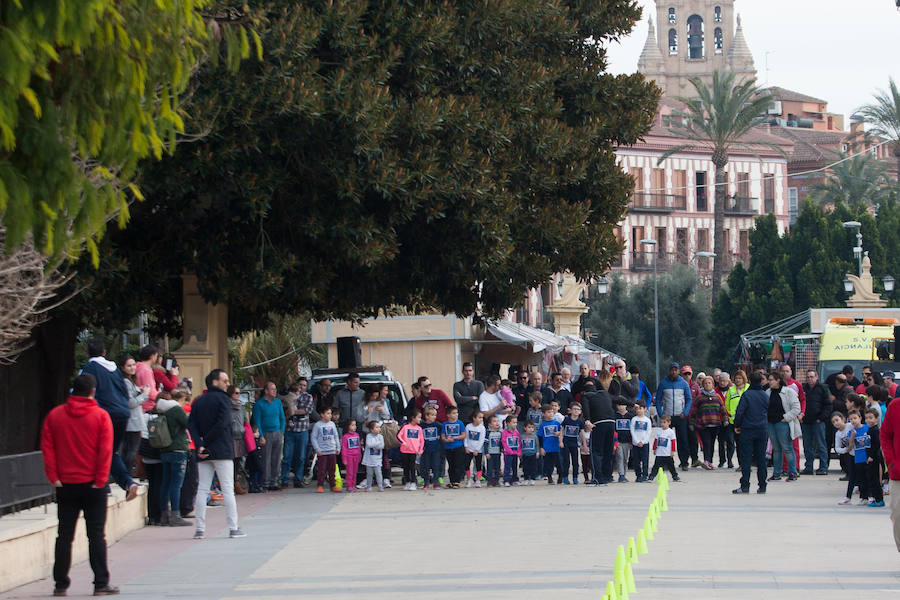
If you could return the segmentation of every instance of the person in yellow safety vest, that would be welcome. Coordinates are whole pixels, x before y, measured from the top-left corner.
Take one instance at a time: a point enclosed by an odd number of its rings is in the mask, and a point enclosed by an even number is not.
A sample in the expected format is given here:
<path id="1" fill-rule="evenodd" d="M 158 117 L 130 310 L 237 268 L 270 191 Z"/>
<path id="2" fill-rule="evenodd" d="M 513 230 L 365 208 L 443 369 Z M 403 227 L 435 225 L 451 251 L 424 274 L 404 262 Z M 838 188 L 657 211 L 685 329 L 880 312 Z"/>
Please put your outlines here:
<path id="1" fill-rule="evenodd" d="M 734 468 L 732 460 L 734 453 L 734 448 L 737 447 L 739 435 L 734 430 L 734 418 L 738 404 L 743 394 L 749 387 L 747 376 L 743 370 L 738 369 L 732 376 L 733 384 L 730 386 L 725 395 L 725 405 L 728 416 L 728 425 L 723 428 L 723 437 L 726 439 L 728 468 Z M 738 453 L 738 461 L 741 459 Z"/>

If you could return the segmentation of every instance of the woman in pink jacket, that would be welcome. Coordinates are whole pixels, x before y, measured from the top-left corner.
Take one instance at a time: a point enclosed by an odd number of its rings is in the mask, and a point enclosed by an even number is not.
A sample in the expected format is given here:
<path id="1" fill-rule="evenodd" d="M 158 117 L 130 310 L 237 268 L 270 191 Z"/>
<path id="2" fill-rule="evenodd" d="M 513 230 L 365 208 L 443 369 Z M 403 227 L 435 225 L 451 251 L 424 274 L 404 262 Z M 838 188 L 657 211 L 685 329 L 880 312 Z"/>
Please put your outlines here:
<path id="1" fill-rule="evenodd" d="M 424 440 L 423 431 L 419 424 L 421 420 L 421 410 L 413 409 L 410 414 L 409 421 L 400 430 L 397 437 L 400 442 L 400 449 L 402 456 L 402 462 L 404 474 L 404 491 L 416 491 L 416 458 L 424 451 Z"/>

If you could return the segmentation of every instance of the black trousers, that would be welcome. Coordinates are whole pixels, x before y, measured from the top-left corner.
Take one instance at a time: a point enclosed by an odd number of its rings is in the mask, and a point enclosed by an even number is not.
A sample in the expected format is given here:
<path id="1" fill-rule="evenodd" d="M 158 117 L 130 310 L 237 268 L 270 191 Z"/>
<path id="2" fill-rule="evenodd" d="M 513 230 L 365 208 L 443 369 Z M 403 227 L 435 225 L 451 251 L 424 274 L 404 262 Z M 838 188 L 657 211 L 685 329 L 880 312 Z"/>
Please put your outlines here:
<path id="1" fill-rule="evenodd" d="M 757 465 L 757 475 L 758 487 L 762 489 L 766 488 L 767 467 L 765 454 L 768 437 L 767 430 L 760 428 L 755 429 L 744 429 L 739 436 L 739 460 L 742 475 L 740 481 L 741 490 L 749 490 L 750 486 L 751 468 L 754 461 Z"/>
<path id="2" fill-rule="evenodd" d="M 869 496 L 873 501 L 881 502 L 884 500 L 881 476 L 881 468 L 880 462 L 876 461 L 871 463 L 867 463 L 865 467 Z"/>
<path id="3" fill-rule="evenodd" d="M 732 463 L 736 448 L 734 429 L 732 424 L 727 424 L 719 429 L 718 440 L 718 447 L 719 463 L 722 464 L 726 463 L 726 458 L 728 463 Z"/>
<path id="4" fill-rule="evenodd" d="M 669 471 L 673 479 L 677 479 L 678 476 L 673 457 L 669 456 L 658 457 L 655 460 L 649 476 L 651 479 L 657 477 L 659 468 L 662 468 Z"/>
<path id="5" fill-rule="evenodd" d="M 55 562 L 52 570 L 56 589 L 67 589 L 71 583 L 68 575 L 71 565 L 72 544 L 79 516 L 83 511 L 86 524 L 86 533 L 88 538 L 89 560 L 94 576 L 94 588 L 108 585 L 109 578 L 105 532 L 107 501 L 107 491 L 103 488 L 93 488 L 91 482 L 81 484 L 65 484 L 56 490 L 58 511 L 58 533 L 55 549 Z"/>
<path id="6" fill-rule="evenodd" d="M 181 515 L 185 516 L 194 511 L 194 503 L 199 481 L 197 464 L 194 450 L 189 450 L 188 454 L 184 479 L 181 489 L 181 497 L 179 510 Z"/>
<path id="7" fill-rule="evenodd" d="M 693 452 L 693 457 L 697 457 L 696 442 L 696 435 L 688 430 L 687 418 L 681 415 L 671 417 L 671 427 L 675 430 L 677 445 L 677 453 L 682 466 L 686 465 L 689 460 L 691 452 Z M 691 451 L 689 439 L 694 438 L 694 445 L 695 449 Z"/>
<path id="8" fill-rule="evenodd" d="M 720 427 L 707 427 L 705 428 L 700 428 L 699 433 L 703 449 L 704 461 L 711 463 L 714 459 L 714 450 L 715 442 L 719 435 Z"/>
<path id="9" fill-rule="evenodd" d="M 467 456 L 464 448 L 461 446 L 456 448 L 446 449 L 446 453 L 448 468 L 448 472 L 451 483 L 460 483 L 464 473 Z"/>
<path id="10" fill-rule="evenodd" d="M 162 463 L 148 463 L 144 461 L 144 468 L 148 483 L 147 501 L 149 522 L 159 524 L 161 513 L 160 492 L 162 480 Z"/>
<path id="11" fill-rule="evenodd" d="M 858 463 L 854 462 L 850 473 L 850 477 L 848 484 L 846 497 L 852 498 L 852 495 L 854 487 L 858 486 L 860 491 L 860 498 L 868 498 L 870 490 L 869 491 L 866 463 Z"/>
<path id="12" fill-rule="evenodd" d="M 403 482 L 404 484 L 416 482 L 416 454 L 410 453 L 401 453 L 403 473 Z"/>

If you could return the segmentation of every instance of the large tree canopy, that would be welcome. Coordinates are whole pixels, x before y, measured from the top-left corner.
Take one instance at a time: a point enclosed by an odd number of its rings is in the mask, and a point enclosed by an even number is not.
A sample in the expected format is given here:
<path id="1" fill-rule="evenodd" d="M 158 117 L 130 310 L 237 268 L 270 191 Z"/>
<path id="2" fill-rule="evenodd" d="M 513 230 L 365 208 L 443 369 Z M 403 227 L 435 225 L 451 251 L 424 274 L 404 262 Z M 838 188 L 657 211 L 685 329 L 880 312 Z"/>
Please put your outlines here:
<path id="1" fill-rule="evenodd" d="M 230 304 L 233 332 L 256 327 L 272 312 L 307 311 L 319 318 L 367 316 L 387 307 L 495 315 L 520 302 L 525 289 L 545 282 L 552 273 L 570 269 L 579 279 L 600 275 L 620 249 L 612 230 L 623 215 L 633 183 L 615 163 L 614 146 L 633 143 L 650 127 L 659 91 L 640 75 L 606 75 L 605 43 L 629 32 L 640 13 L 634 2 L 535 1 L 373 2 L 252 2 L 267 13 L 267 25 L 261 29 L 266 60 L 242 65 L 237 78 L 224 77 L 221 68 L 200 73 L 191 116 L 213 126 L 209 136 L 148 167 L 141 184 L 147 200 L 133 208 L 131 226 L 113 235 L 104 253 L 115 283 L 97 288 L 118 307 L 135 294 L 163 317 L 177 313 L 179 273 L 195 271 L 206 299 Z"/>
<path id="2" fill-rule="evenodd" d="M 234 70 L 242 56 L 249 55 L 251 34 L 243 27 L 219 27 L 213 0 L 11 0 L 0 3 L 0 223 L 6 230 L 4 241 L 7 252 L 31 243 L 49 256 L 77 255 L 85 244 L 96 262 L 96 243 L 110 217 L 118 216 L 121 225 L 128 219 L 128 202 L 141 194 L 132 182 L 138 162 L 148 156 L 160 158 L 164 150 L 173 150 L 177 134 L 184 132 L 181 98 L 195 66 L 225 32 L 228 65 Z"/>

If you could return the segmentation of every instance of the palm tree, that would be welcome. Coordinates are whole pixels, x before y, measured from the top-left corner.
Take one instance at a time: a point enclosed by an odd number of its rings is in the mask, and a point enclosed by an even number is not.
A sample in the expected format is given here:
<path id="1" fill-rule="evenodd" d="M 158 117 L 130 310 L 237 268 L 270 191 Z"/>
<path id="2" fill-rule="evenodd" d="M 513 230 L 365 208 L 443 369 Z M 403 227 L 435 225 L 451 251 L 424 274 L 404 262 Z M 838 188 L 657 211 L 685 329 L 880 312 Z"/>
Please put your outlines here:
<path id="1" fill-rule="evenodd" d="M 240 371 L 250 377 L 254 386 L 260 387 L 267 381 L 274 381 L 279 388 L 297 379 L 298 365 L 313 367 L 326 363 L 327 355 L 323 346 L 311 344 L 310 318 L 300 315 L 272 315 L 270 325 L 266 330 L 246 333 L 239 338 L 230 340 L 231 352 L 235 357 L 236 369 L 243 365 L 257 365 L 250 368 L 242 367 Z M 243 379 L 236 372 L 235 380 Z"/>
<path id="2" fill-rule="evenodd" d="M 840 152 L 841 161 L 832 166 L 824 182 L 812 186 L 812 190 L 819 201 L 824 202 L 836 203 L 841 202 L 848 206 L 859 208 L 868 208 L 876 205 L 887 195 L 889 184 L 885 171 L 882 166 L 877 163 L 871 154 L 860 154 L 850 157 Z"/>
<path id="3" fill-rule="evenodd" d="M 895 81 L 891 77 L 889 80 L 890 88 L 889 92 L 880 89 L 874 96 L 875 102 L 861 107 L 857 112 L 870 127 L 866 135 L 887 138 L 893 144 L 893 153 L 897 161 L 898 173 L 898 182 L 900 182 L 900 91 Z"/>
<path id="4" fill-rule="evenodd" d="M 675 98 L 686 105 L 687 111 L 674 113 L 676 126 L 671 130 L 673 134 L 691 141 L 666 151 L 659 159 L 658 165 L 673 154 L 689 149 L 709 151 L 715 168 L 714 235 L 714 250 L 715 254 L 712 281 L 712 303 L 716 302 L 724 274 L 726 260 L 724 245 L 724 214 L 727 189 L 727 176 L 725 168 L 729 161 L 729 153 L 734 149 L 744 149 L 756 155 L 753 146 L 767 146 L 782 154 L 781 148 L 770 143 L 742 141 L 743 137 L 761 122 L 773 100 L 757 87 L 755 79 L 736 81 L 737 73 L 715 71 L 713 75 L 712 85 L 708 86 L 697 77 L 690 80 L 696 91 L 697 98 Z"/>

